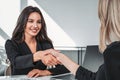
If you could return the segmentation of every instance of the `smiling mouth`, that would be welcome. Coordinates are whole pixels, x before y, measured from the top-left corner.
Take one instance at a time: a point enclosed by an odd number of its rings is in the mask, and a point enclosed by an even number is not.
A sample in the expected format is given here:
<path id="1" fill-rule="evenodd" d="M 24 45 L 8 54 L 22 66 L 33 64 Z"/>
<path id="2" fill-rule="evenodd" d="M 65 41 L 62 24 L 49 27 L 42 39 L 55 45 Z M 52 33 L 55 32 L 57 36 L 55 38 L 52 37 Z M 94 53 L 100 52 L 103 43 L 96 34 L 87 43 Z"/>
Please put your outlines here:
<path id="1" fill-rule="evenodd" d="M 34 29 L 32 30 L 30 30 L 34 33 L 38 32 L 38 30 Z"/>

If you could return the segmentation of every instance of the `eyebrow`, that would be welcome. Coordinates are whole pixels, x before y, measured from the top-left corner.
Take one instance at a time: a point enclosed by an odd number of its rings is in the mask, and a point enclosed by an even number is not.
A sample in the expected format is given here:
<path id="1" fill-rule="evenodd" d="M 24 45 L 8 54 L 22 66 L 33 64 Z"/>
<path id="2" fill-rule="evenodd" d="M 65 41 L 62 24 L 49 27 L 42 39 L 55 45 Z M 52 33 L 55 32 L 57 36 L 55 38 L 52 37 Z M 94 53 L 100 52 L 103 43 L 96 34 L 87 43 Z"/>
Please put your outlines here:
<path id="1" fill-rule="evenodd" d="M 34 20 L 29 18 L 28 18 L 28 20 Z M 38 20 L 41 21 L 41 19 Z"/>
<path id="2" fill-rule="evenodd" d="M 28 20 L 32 20 L 34 19 L 28 18 Z"/>

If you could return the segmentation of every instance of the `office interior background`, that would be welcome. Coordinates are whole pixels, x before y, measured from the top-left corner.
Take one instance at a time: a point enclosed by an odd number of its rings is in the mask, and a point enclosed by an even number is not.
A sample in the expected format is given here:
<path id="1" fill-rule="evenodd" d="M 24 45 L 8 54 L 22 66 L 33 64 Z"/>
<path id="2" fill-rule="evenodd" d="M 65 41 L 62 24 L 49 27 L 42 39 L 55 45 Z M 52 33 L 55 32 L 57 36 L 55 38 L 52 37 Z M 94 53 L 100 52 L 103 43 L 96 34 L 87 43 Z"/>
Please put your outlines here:
<path id="1" fill-rule="evenodd" d="M 62 52 L 68 56 L 77 63 L 81 65 L 84 63 L 84 59 L 86 51 L 86 47 L 90 45 L 98 45 L 99 43 L 99 31 L 100 25 L 98 17 L 98 0 L 1 0 L 0 3 L 0 56 L 0 63 L 6 64 L 4 62 L 6 57 L 4 46 L 6 40 L 11 38 L 13 30 L 14 30 L 18 17 L 23 8 L 29 5 L 35 6 L 39 7 L 42 12 L 45 19 L 47 25 L 47 29 L 48 35 L 51 39 L 55 48 L 62 51 Z M 93 66 L 97 66 L 93 63 L 92 68 L 95 70 Z M 5 57 L 4 59 L 1 58 Z"/>

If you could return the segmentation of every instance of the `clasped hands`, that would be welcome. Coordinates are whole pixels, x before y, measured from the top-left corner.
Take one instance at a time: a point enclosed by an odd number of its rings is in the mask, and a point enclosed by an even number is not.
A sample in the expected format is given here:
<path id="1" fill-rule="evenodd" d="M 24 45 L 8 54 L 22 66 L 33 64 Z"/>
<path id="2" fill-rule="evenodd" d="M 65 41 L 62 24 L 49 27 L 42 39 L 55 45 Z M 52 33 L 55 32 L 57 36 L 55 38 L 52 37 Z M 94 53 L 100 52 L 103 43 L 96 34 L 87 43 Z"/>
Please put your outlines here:
<path id="1" fill-rule="evenodd" d="M 37 51 L 37 52 L 33 54 L 33 58 L 34 62 L 41 60 L 43 64 L 44 64 L 50 68 L 52 68 L 52 66 L 55 67 L 55 65 L 60 64 L 62 63 L 57 59 L 58 54 L 60 54 L 60 51 L 59 51 L 52 49 L 46 49 L 48 50 L 41 51 Z M 33 77 L 44 76 L 49 75 L 52 73 L 47 70 L 44 70 L 34 69 L 30 71 L 27 75 L 29 77 Z M 56 54 L 55 55 L 55 53 L 56 53 Z"/>
<path id="2" fill-rule="evenodd" d="M 53 49 L 49 49 L 44 51 L 43 52 L 43 58 L 42 56 L 41 60 L 45 65 L 49 66 L 50 69 L 52 65 L 52 67 L 55 67 L 55 65 L 60 64 L 61 64 L 59 60 L 57 58 L 57 53 L 61 52 L 60 51 Z M 55 56 L 55 54 L 56 54 L 56 55 Z"/>
<path id="3" fill-rule="evenodd" d="M 60 52 L 60 51 L 53 49 L 46 49 L 48 50 L 40 51 L 39 51 L 35 53 L 33 59 L 34 57 L 34 62 L 39 61 L 37 60 L 41 60 L 46 66 L 53 66 L 58 64 L 62 64 L 60 62 L 57 58 L 57 54 L 61 53 Z M 55 55 L 55 53 L 56 53 L 56 54 Z"/>

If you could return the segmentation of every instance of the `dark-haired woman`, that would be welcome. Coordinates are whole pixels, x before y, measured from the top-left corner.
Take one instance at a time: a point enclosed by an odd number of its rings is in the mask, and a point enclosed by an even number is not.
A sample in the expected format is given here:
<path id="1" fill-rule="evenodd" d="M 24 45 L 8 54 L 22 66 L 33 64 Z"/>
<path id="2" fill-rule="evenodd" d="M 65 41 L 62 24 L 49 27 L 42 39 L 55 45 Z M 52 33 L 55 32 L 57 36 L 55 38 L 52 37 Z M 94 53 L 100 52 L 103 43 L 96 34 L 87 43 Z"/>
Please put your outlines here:
<path id="1" fill-rule="evenodd" d="M 13 34 L 11 40 L 7 40 L 5 46 L 6 52 L 9 59 L 11 63 L 12 75 L 28 75 L 28 77 L 34 77 L 58 74 L 66 73 L 69 72 L 64 66 L 59 64 L 60 63 L 55 57 L 50 54 L 53 50 L 54 51 L 52 43 L 48 36 L 47 37 L 46 26 L 45 21 L 41 12 L 38 7 L 27 6 L 29 7 L 24 8 L 24 9 L 21 13 L 19 17 L 15 28 L 13 32 Z M 51 66 L 52 65 L 56 65 L 49 69 L 47 69 L 47 66 Z"/>

